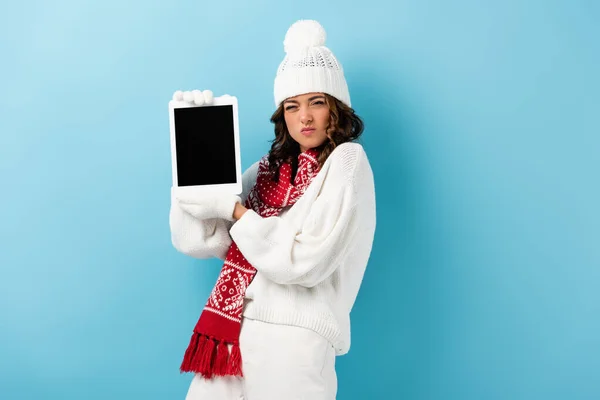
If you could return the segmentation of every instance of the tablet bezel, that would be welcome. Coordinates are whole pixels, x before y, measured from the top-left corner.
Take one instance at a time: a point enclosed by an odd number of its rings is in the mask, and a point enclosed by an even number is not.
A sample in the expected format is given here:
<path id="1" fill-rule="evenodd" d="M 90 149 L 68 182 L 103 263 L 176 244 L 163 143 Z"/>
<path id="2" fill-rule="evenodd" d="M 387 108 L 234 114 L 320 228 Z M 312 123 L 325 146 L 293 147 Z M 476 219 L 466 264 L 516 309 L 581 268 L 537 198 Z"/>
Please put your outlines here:
<path id="1" fill-rule="evenodd" d="M 242 191 L 242 178 L 240 148 L 238 112 L 238 102 L 236 96 L 224 95 L 219 97 L 215 97 L 210 105 L 205 105 L 199 106 L 191 102 L 171 100 L 169 104 L 170 137 L 171 145 L 172 175 L 172 182 L 174 187 L 178 187 L 178 190 L 188 191 L 196 193 L 219 193 L 240 194 Z M 174 110 L 178 108 L 203 107 L 222 106 L 231 104 L 233 112 L 233 123 L 235 147 L 236 171 L 236 183 L 227 184 L 199 185 L 183 186 L 178 186 L 176 144 L 175 127 Z"/>

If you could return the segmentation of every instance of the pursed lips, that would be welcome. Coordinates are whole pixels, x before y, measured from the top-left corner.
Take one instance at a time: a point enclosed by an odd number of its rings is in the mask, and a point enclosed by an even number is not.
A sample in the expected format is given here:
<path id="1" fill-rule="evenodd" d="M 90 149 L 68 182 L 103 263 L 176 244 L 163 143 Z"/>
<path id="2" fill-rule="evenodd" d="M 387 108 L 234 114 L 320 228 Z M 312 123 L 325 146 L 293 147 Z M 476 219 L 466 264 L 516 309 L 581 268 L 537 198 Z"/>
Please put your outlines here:
<path id="1" fill-rule="evenodd" d="M 306 136 L 312 134 L 310 133 L 314 132 L 315 128 L 303 128 L 301 131 L 302 134 Z"/>

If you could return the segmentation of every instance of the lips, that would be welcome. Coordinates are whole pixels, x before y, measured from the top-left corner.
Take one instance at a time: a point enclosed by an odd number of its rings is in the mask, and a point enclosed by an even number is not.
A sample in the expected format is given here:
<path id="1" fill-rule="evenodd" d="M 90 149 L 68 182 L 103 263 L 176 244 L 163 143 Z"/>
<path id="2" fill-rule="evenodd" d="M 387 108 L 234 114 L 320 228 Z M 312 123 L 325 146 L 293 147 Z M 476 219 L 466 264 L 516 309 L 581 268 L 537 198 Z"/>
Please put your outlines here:
<path id="1" fill-rule="evenodd" d="M 312 134 L 315 130 L 314 128 L 304 128 L 301 130 L 301 134 L 308 136 Z"/>

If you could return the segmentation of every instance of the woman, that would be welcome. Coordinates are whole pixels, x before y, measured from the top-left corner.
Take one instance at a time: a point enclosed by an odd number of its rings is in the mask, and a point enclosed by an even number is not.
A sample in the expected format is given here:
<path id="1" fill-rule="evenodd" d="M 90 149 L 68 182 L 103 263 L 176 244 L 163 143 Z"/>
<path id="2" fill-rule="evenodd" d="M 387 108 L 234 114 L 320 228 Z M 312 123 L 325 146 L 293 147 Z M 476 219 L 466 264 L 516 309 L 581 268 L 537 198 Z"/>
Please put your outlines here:
<path id="1" fill-rule="evenodd" d="M 347 353 L 350 346 L 350 313 L 357 295 L 371 250 L 375 227 L 375 196 L 372 170 L 362 146 L 354 142 L 362 134 L 363 124 L 351 107 L 349 94 L 340 63 L 325 45 L 325 31 L 316 21 L 301 20 L 290 26 L 284 42 L 286 55 L 277 72 L 274 89 L 276 110 L 271 119 L 275 126 L 275 138 L 268 154 L 243 173 L 243 191 L 240 197 L 218 195 L 197 198 L 172 190 L 170 221 L 173 245 L 181 252 L 197 258 L 217 257 L 225 261 L 223 269 L 195 328 L 180 370 L 195 373 L 186 399 L 234 400 L 335 399 L 337 390 L 335 356 Z M 203 103 L 211 101 L 210 91 L 206 98 L 198 99 L 202 92 L 175 93 L 174 98 Z"/>

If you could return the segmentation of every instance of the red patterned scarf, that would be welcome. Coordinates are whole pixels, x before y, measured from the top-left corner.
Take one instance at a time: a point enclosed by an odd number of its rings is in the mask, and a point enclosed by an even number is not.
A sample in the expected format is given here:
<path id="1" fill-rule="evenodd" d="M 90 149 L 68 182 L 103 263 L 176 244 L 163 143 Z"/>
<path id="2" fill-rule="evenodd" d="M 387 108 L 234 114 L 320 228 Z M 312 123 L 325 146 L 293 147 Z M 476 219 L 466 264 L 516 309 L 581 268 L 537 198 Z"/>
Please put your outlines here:
<path id="1" fill-rule="evenodd" d="M 234 241 L 230 247 L 217 282 L 213 289 L 196 325 L 180 368 L 181 372 L 201 373 L 206 379 L 216 376 L 243 376 L 239 340 L 244 299 L 246 290 L 256 273 L 256 269 L 245 259 Z M 269 169 L 268 156 L 263 157 L 259 164 L 256 184 L 250 192 L 245 203 L 245 207 L 253 210 L 264 218 L 278 215 L 285 207 L 294 205 L 307 188 L 319 169 L 317 158 L 318 154 L 313 148 L 298 156 L 298 171 L 292 185 L 291 181 L 292 167 L 290 163 L 281 163 L 278 169 L 279 177 L 277 182 L 273 181 L 273 176 Z"/>

